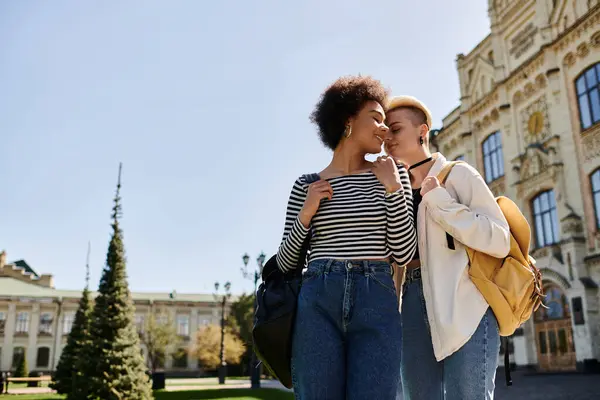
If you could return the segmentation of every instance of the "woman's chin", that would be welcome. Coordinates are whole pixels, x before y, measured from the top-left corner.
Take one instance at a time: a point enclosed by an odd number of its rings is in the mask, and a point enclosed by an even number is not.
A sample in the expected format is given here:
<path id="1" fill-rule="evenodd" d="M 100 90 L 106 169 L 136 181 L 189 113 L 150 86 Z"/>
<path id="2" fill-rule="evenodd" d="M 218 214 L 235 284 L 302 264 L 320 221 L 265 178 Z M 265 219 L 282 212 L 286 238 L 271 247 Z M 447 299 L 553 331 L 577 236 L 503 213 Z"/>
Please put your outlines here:
<path id="1" fill-rule="evenodd" d="M 381 145 L 379 146 L 373 146 L 366 149 L 367 150 L 367 154 L 380 154 L 383 150 Z"/>

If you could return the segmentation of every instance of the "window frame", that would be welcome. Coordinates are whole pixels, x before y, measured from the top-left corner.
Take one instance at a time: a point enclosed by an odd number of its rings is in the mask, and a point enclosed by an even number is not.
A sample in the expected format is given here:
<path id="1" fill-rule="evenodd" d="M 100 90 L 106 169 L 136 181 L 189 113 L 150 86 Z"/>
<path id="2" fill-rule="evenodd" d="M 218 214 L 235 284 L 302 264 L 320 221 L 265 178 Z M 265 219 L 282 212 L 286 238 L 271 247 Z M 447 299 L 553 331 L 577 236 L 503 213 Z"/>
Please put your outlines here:
<path id="1" fill-rule="evenodd" d="M 600 110 L 600 61 L 594 64 L 589 66 L 580 73 L 574 80 L 574 85 L 575 95 L 577 99 L 577 103 L 580 128 L 582 132 L 592 128 L 600 123 L 600 115 L 599 113 L 598 118 L 594 123 L 594 115 L 590 93 L 595 90 L 597 91 L 598 99 L 598 107 Z M 585 95 L 587 98 L 587 104 L 589 116 L 591 124 L 585 128 L 584 124 L 581 103 L 581 97 Z M 595 70 L 596 86 L 589 88 L 587 80 L 587 73 L 592 70 Z M 579 81 L 583 81 L 585 88 L 583 93 L 579 92 Z"/>
<path id="2" fill-rule="evenodd" d="M 63 317 L 62 330 L 62 334 L 65 335 L 69 335 L 72 329 L 74 323 L 76 312 L 66 312 Z M 68 331 L 67 329 L 68 326 Z"/>
<path id="3" fill-rule="evenodd" d="M 27 311 L 20 311 L 16 313 L 15 324 L 15 333 L 20 334 L 27 334 L 29 333 L 30 325 L 30 313 Z M 18 329 L 21 328 L 21 324 L 24 324 L 25 329 L 23 330 Z M 22 316 L 23 315 L 26 317 L 22 319 L 18 317 Z"/>
<path id="4" fill-rule="evenodd" d="M 589 176 L 589 180 L 592 199 L 596 224 L 596 231 L 600 230 L 600 213 L 597 211 L 600 211 L 598 208 L 600 207 L 600 168 L 596 168 Z M 598 176 L 598 187 L 596 191 L 594 191 L 594 176 Z M 598 202 L 596 202 L 596 194 L 598 194 Z"/>
<path id="5" fill-rule="evenodd" d="M 39 320 L 38 333 L 44 335 L 52 335 L 52 330 L 54 322 L 54 317 L 52 312 L 42 312 L 40 315 Z"/>
<path id="6" fill-rule="evenodd" d="M 36 357 L 36 369 L 40 369 L 49 368 L 50 364 L 51 352 L 51 348 L 48 346 L 41 346 L 37 348 Z M 40 365 L 40 352 L 43 348 L 47 350 L 47 363 L 44 365 Z"/>
<path id="7" fill-rule="evenodd" d="M 177 334 L 180 336 L 185 337 L 189 337 L 190 335 L 190 328 L 191 330 L 190 321 L 190 315 L 186 314 L 178 314 L 177 317 Z M 182 327 L 182 325 L 185 325 L 187 329 L 185 330 L 188 332 L 183 332 Z M 185 324 L 181 323 L 185 320 Z"/>
<path id="8" fill-rule="evenodd" d="M 557 210 L 556 197 L 554 189 L 547 189 L 537 193 L 536 195 L 532 197 L 530 203 L 533 223 L 534 227 L 536 248 L 542 248 L 558 244 L 560 243 L 560 224 Z M 547 196 L 548 207 L 543 209 L 543 196 Z M 538 218 L 542 218 L 540 220 L 543 243 L 540 243 L 540 232 L 538 222 Z M 547 228 L 550 229 L 552 238 L 549 241 L 546 237 L 546 232 Z M 549 214 L 550 227 L 547 226 L 545 217 Z M 536 207 L 536 203 L 539 199 L 538 207 Z M 536 212 L 536 208 L 540 209 Z"/>
<path id="9" fill-rule="evenodd" d="M 503 145 L 501 131 L 498 130 L 488 135 L 481 143 L 481 150 L 485 183 L 489 184 L 505 176 L 505 172 L 503 149 Z M 498 173 L 496 177 L 493 173 L 494 168 L 493 165 L 494 157 L 497 164 L 496 168 Z M 489 163 L 491 171 L 489 171 L 490 180 L 488 178 L 488 169 L 486 166 L 486 160 L 489 156 Z M 494 144 L 494 149 L 489 149 L 493 140 Z M 486 145 L 488 149 L 486 152 Z"/>

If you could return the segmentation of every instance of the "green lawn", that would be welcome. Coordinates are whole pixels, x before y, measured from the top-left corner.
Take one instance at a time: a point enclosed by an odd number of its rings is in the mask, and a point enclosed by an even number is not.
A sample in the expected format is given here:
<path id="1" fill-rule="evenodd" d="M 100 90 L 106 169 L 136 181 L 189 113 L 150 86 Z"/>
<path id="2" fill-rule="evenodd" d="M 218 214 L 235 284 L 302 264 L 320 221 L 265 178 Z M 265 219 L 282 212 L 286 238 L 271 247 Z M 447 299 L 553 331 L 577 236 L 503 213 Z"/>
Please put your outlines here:
<path id="1" fill-rule="evenodd" d="M 245 389 L 219 389 L 215 390 L 185 391 L 177 391 L 173 392 L 161 391 L 154 394 L 156 400 L 253 400 L 293 400 L 293 394 L 274 389 L 261 389 L 257 390 Z M 59 395 L 45 394 L 39 395 L 0 395 L 0 399 L 5 400 L 11 399 L 14 400 L 47 400 L 64 399 L 64 397 Z"/>
<path id="2" fill-rule="evenodd" d="M 257 390 L 245 389 L 217 389 L 215 390 L 187 391 L 165 392 L 159 392 L 155 393 L 155 400 L 212 400 L 218 399 L 227 400 L 294 400 L 293 394 L 275 389 L 261 389 Z"/>
<path id="3" fill-rule="evenodd" d="M 166 379 L 166 387 L 189 386 L 197 386 L 214 385 L 218 384 L 218 377 L 206 377 L 204 378 L 172 378 Z M 248 380 L 246 381 L 250 381 L 250 377 L 226 377 L 226 383 Z"/>
<path id="4" fill-rule="evenodd" d="M 10 395 L 0 395 L 0 399 L 5 400 L 11 399 L 14 400 L 51 400 L 64 399 L 64 397 L 60 395 L 52 394 L 25 395 L 14 395 L 8 394 Z"/>

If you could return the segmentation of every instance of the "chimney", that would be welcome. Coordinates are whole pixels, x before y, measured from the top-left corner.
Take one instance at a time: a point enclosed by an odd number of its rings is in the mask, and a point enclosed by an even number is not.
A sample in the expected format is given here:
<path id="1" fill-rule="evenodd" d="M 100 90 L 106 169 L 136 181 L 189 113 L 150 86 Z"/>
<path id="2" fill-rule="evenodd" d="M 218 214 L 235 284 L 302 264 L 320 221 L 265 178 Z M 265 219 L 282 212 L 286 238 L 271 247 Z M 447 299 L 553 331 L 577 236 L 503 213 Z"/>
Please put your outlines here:
<path id="1" fill-rule="evenodd" d="M 53 281 L 53 275 L 51 274 L 43 274 L 39 277 L 38 284 L 41 286 L 50 288 L 54 288 Z"/>
<path id="2" fill-rule="evenodd" d="M 0 254 L 0 269 L 2 269 L 6 264 L 6 253 L 4 249 Z"/>

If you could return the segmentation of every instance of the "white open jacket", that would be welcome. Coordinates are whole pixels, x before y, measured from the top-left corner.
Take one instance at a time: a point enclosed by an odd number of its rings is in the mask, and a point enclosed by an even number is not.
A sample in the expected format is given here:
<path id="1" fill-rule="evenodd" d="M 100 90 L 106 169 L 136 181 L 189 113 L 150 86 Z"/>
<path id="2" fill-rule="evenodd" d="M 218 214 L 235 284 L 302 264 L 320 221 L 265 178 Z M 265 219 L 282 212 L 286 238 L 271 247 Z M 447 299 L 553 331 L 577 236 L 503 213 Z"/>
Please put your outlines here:
<path id="1" fill-rule="evenodd" d="M 422 274 L 422 283 L 435 357 L 440 361 L 459 350 L 473 335 L 489 306 L 468 275 L 468 258 L 463 244 L 473 249 L 501 258 L 506 257 L 510 246 L 510 231 L 509 226 L 492 193 L 476 169 L 467 164 L 459 163 L 451 171 L 444 186 L 436 188 L 425 194 L 419 207 L 417 220 L 418 242 Z M 427 176 L 436 176 L 448 162 L 439 152 L 433 155 L 435 162 Z M 453 237 L 455 250 L 449 249 L 446 232 Z"/>

